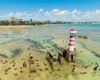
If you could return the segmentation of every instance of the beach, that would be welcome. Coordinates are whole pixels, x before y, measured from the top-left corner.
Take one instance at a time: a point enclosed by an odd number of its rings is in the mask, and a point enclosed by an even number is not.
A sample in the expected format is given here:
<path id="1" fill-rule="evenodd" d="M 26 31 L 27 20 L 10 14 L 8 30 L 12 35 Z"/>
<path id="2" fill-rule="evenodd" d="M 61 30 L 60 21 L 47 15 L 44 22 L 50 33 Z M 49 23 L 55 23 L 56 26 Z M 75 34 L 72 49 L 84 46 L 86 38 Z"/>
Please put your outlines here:
<path id="1" fill-rule="evenodd" d="M 90 25 L 84 24 L 49 24 L 51 25 L 33 26 L 26 26 L 10 27 L 10 26 L 5 28 L 2 26 L 0 30 L 0 72 L 0 79 L 3 80 L 67 80 L 98 80 L 100 79 L 100 36 L 100 24 L 88 24 Z M 73 67 L 73 63 L 68 63 L 65 59 L 61 60 L 63 61 L 63 64 L 62 65 L 56 64 L 57 65 L 57 69 L 54 71 L 52 71 L 48 62 L 46 59 L 46 55 L 47 51 L 51 51 L 52 53 L 56 54 L 62 49 L 60 48 L 65 48 L 65 50 L 68 46 L 69 40 L 69 32 L 70 30 L 73 26 L 76 27 L 78 32 L 77 35 L 82 35 L 87 36 L 87 39 L 80 38 L 76 37 L 76 67 L 74 72 L 72 72 Z M 35 61 L 36 72 L 30 73 L 29 71 L 29 67 L 28 63 L 29 55 L 31 52 Z M 24 67 L 22 67 L 24 62 L 26 62 L 27 66 L 26 68 Z M 94 69 L 96 65 L 99 65 L 99 66 L 96 71 Z M 46 65 L 43 64 L 46 63 Z M 8 71 L 5 70 L 9 69 L 8 70 Z"/>

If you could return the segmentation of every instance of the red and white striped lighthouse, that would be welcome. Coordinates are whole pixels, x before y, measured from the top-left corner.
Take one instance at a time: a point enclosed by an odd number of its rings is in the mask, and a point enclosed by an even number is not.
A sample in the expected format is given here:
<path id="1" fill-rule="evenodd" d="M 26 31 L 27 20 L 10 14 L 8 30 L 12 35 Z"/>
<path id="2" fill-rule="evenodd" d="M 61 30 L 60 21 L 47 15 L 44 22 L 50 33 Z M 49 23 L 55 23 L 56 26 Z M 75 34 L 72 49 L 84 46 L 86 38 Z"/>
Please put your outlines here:
<path id="1" fill-rule="evenodd" d="M 75 51 L 75 37 L 77 32 L 76 28 L 72 28 L 70 31 L 70 35 L 69 42 L 69 48 L 68 49 L 70 53 L 74 53 Z"/>

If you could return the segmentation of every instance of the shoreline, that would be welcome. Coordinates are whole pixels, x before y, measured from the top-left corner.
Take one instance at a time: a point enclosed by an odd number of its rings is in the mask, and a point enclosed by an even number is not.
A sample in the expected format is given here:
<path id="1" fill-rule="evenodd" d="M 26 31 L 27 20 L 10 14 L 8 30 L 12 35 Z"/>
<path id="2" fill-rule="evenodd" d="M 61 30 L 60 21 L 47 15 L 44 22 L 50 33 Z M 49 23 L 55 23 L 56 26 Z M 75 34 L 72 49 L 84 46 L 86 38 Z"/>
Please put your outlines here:
<path id="1" fill-rule="evenodd" d="M 17 28 L 22 27 L 24 28 L 25 27 L 36 27 L 33 25 L 7 25 L 9 26 L 4 25 L 0 25 L 0 28 L 16 28 L 19 27 Z"/>
<path id="2" fill-rule="evenodd" d="M 0 25 L 0 28 L 26 28 L 35 27 L 39 26 L 37 27 L 47 25 L 49 24 L 45 24 L 43 25 Z"/>

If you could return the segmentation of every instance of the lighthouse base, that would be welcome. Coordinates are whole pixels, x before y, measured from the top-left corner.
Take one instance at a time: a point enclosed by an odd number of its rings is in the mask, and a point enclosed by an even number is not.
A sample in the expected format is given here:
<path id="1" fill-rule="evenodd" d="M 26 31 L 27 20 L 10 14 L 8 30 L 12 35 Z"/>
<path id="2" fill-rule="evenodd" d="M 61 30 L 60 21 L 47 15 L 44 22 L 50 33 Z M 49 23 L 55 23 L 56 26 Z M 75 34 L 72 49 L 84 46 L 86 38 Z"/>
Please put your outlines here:
<path id="1" fill-rule="evenodd" d="M 75 60 L 76 52 L 69 52 L 67 49 L 65 59 L 69 62 L 75 62 Z"/>

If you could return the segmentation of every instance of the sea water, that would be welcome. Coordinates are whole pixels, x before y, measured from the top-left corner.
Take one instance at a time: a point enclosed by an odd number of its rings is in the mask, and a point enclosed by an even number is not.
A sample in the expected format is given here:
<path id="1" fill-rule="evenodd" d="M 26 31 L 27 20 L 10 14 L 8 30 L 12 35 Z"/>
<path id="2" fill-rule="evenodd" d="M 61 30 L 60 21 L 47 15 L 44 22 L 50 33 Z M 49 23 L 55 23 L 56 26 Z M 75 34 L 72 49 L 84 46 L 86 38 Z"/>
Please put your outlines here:
<path id="1" fill-rule="evenodd" d="M 77 33 L 78 31 L 77 35 L 84 35 L 88 37 L 88 40 L 83 41 L 86 43 L 79 44 L 82 46 L 79 47 L 84 47 L 91 51 L 91 50 L 100 55 L 100 49 L 99 51 L 100 45 L 100 24 L 50 24 L 48 25 L 44 25 L 28 28 L 24 28 L 19 32 L 14 31 L 10 29 L 9 31 L 9 29 L 2 31 L 0 31 L 0 43 L 1 45 L 4 44 L 17 40 L 26 39 L 24 40 L 29 39 L 35 41 L 36 41 L 41 44 L 45 46 L 43 47 L 48 47 L 56 50 L 55 46 L 51 46 L 54 44 L 50 45 L 52 44 L 47 42 L 51 41 L 55 36 L 58 37 L 62 38 L 66 41 L 68 41 L 69 35 L 70 35 L 69 32 L 72 27 L 76 27 L 77 29 Z M 79 43 L 78 39 L 77 41 L 76 39 L 77 43 L 78 45 Z M 84 44 L 85 46 L 81 45 Z M 93 47 L 93 51 L 92 49 Z"/>

